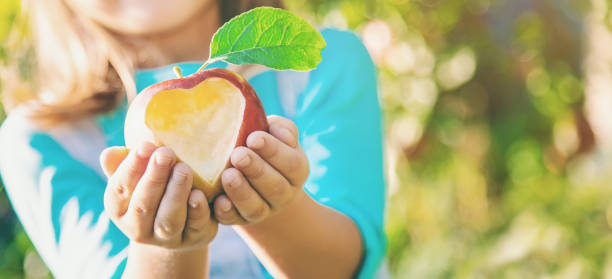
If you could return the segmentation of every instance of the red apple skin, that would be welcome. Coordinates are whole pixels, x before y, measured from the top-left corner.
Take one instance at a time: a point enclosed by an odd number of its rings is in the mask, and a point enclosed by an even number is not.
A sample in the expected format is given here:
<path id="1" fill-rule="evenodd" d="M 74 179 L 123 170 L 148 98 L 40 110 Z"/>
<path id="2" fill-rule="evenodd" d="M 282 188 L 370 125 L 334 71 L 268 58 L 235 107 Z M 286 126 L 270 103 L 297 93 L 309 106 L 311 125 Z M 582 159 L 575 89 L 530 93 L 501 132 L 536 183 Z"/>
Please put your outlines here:
<path id="1" fill-rule="evenodd" d="M 246 146 L 246 139 L 249 134 L 257 130 L 268 131 L 269 128 L 265 111 L 261 102 L 252 86 L 243 77 L 232 71 L 220 68 L 213 68 L 215 69 L 204 70 L 185 77 L 164 81 L 150 86 L 141 91 L 131 103 L 127 113 L 124 129 L 126 146 L 130 149 L 136 148 L 141 142 L 148 141 L 160 146 L 164 145 L 155 136 L 145 123 L 145 115 L 147 107 L 153 96 L 162 91 L 179 88 L 186 89 L 191 89 L 207 79 L 214 77 L 222 78 L 230 82 L 239 89 L 245 99 L 245 104 L 243 121 L 239 131 L 235 147 L 242 146 Z M 210 203 L 222 192 L 221 177 L 212 185 L 211 185 L 194 173 L 194 187 L 202 190 Z M 229 158 L 226 167 L 227 168 L 231 166 Z"/>

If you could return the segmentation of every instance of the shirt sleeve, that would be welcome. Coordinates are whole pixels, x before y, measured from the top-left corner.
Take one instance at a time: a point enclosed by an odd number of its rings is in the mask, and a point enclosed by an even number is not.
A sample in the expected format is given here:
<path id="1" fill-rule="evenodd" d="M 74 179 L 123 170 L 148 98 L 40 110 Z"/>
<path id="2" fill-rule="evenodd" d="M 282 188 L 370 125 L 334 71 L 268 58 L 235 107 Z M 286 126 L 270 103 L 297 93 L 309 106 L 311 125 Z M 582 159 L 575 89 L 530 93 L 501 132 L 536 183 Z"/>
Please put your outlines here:
<path id="1" fill-rule="evenodd" d="M 12 205 L 24 228 L 40 255 L 55 277 L 60 278 L 119 278 L 125 265 L 128 240 L 110 221 L 103 208 L 103 195 L 107 181 L 95 171 L 72 157 L 48 134 L 23 130 L 24 122 L 7 119 L 0 132 L 0 170 L 6 190 Z"/>
<path id="2" fill-rule="evenodd" d="M 358 278 L 372 278 L 380 265 L 385 253 L 386 243 L 383 226 L 385 191 L 383 170 L 381 113 L 378 101 L 376 72 L 375 67 L 367 51 L 359 39 L 352 33 L 329 29 L 322 32 L 328 46 L 323 52 L 323 61 L 318 68 L 310 73 L 310 81 L 305 90 L 299 97 L 294 120 L 301 134 L 301 143 L 309 159 L 311 174 L 305 186 L 306 190 L 314 199 L 347 215 L 356 223 L 361 232 L 365 249 L 364 256 Z"/>

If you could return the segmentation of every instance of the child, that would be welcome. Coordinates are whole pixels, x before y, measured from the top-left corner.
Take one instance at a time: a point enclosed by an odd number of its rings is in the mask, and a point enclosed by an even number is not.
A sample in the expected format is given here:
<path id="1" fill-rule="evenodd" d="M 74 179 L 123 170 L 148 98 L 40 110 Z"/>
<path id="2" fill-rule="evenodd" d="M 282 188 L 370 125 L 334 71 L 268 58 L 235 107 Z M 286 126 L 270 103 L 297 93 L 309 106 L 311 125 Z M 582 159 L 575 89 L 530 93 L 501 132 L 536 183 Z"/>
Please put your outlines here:
<path id="1" fill-rule="evenodd" d="M 171 149 L 146 143 L 133 150 L 124 149 L 123 126 L 128 99 L 147 86 L 174 77 L 172 69 L 177 64 L 186 75 L 195 72 L 205 58 L 212 35 L 221 24 L 239 13 L 260 5 L 281 6 L 275 1 L 208 0 L 138 1 L 31 0 L 23 3 L 30 20 L 36 62 L 27 84 L 5 75 L 5 105 L 11 110 L 0 131 L 0 169 L 9 198 L 26 231 L 45 262 L 57 278 L 203 278 L 208 276 L 222 278 L 370 278 L 377 271 L 385 250 L 383 227 L 384 187 L 382 168 L 381 117 L 378 105 L 375 70 L 366 50 L 355 36 L 347 32 L 330 29 L 321 30 L 327 44 L 320 66 L 311 72 L 253 71 L 253 67 L 234 67 L 244 75 L 252 73 L 249 80 L 262 100 L 269 117 L 270 131 L 249 134 L 246 147 L 236 148 L 231 156 L 232 167 L 221 174 L 225 194 L 216 198 L 209 207 L 202 192 L 191 187 L 192 173 L 187 165 L 177 162 Z M 219 61 L 210 67 L 232 67 Z M 37 94 L 24 94 L 27 85 Z"/>

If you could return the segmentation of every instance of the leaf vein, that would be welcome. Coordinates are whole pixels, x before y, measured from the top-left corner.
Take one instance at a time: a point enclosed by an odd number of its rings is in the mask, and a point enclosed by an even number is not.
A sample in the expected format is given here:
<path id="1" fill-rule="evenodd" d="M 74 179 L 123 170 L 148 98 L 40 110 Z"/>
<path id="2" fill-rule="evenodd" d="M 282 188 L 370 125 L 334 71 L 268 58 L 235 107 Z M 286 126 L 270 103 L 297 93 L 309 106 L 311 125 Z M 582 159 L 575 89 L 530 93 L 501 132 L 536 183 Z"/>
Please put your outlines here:
<path id="1" fill-rule="evenodd" d="M 230 48 L 230 52 L 234 50 L 236 45 L 237 45 L 240 40 L 240 39 L 251 27 L 254 23 L 255 21 L 253 18 L 243 29 L 239 35 L 236 38 L 234 42 L 231 46 Z"/>
<path id="2" fill-rule="evenodd" d="M 278 18 L 275 18 L 273 22 L 264 30 L 260 33 L 259 37 L 255 43 L 254 45 L 257 47 L 258 46 L 260 41 L 264 36 L 264 34 L 270 30 L 271 30 L 272 26 L 273 28 L 274 26 L 278 20 Z"/>

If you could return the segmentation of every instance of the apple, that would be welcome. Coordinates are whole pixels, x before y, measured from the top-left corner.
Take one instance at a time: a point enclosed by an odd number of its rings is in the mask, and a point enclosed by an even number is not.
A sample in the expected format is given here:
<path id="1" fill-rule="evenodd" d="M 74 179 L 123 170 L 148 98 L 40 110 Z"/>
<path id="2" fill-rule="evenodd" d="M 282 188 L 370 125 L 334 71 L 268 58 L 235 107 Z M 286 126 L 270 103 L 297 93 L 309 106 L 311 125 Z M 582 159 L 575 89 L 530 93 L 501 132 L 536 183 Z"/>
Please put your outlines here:
<path id="1" fill-rule="evenodd" d="M 222 192 L 221 181 L 221 173 L 230 166 L 230 156 L 234 148 L 245 145 L 247 136 L 254 131 L 259 130 L 268 131 L 268 125 L 266 115 L 262 104 L 253 88 L 244 78 L 229 70 L 217 68 L 197 72 L 191 75 L 165 81 L 149 86 L 134 98 L 128 110 L 125 123 L 125 141 L 128 148 L 133 149 L 144 141 L 149 141 L 159 146 L 167 146 L 175 152 L 177 159 L 189 165 L 194 172 L 193 186 L 203 191 L 209 202 Z"/>

